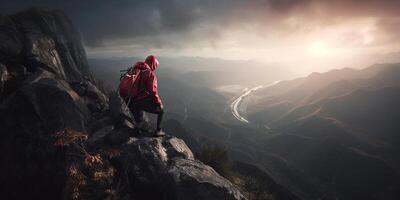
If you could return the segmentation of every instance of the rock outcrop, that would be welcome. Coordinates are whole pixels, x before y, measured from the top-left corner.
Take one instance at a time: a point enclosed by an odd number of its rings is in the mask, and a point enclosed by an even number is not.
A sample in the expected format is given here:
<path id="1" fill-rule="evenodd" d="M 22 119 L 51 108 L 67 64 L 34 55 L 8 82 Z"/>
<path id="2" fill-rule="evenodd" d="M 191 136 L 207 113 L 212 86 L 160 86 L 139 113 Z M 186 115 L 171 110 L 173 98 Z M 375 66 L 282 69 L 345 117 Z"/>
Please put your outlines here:
<path id="1" fill-rule="evenodd" d="M 123 101 L 114 95 L 110 98 L 99 89 L 89 69 L 80 37 L 68 19 L 62 12 L 32 9 L 15 15 L 0 17 L 0 149 L 2 153 L 0 160 L 1 179 L 2 185 L 0 190 L 4 199 L 245 199 L 242 195 L 229 181 L 222 177 L 210 167 L 195 159 L 192 153 L 183 140 L 169 136 L 159 138 L 139 137 Z"/>
<path id="2" fill-rule="evenodd" d="M 228 181 L 217 173 L 210 167 L 195 159 L 192 153 L 183 140 L 171 136 L 167 136 L 160 138 L 138 137 L 130 137 L 116 148 L 115 145 L 109 145 L 108 138 L 105 136 L 93 140 L 89 139 L 89 143 L 97 148 L 94 152 L 102 152 L 103 157 L 113 154 L 109 160 L 116 171 L 120 173 L 113 177 L 124 186 L 124 189 L 114 188 L 115 192 L 124 199 L 224 199 L 244 199 L 239 191 Z M 128 131 L 131 129 L 120 129 L 119 133 Z"/>

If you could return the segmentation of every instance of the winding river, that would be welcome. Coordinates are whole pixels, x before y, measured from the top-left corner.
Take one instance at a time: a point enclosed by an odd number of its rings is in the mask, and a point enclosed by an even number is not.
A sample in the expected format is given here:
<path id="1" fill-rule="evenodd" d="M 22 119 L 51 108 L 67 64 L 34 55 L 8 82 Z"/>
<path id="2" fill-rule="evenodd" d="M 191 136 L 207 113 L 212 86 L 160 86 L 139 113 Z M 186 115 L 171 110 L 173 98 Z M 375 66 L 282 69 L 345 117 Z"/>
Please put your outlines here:
<path id="1" fill-rule="evenodd" d="M 233 116 L 238 120 L 244 123 L 249 123 L 248 119 L 245 118 L 239 111 L 239 109 L 244 98 L 253 92 L 259 89 L 264 88 L 270 87 L 275 85 L 281 81 L 276 81 L 272 83 L 265 86 L 259 85 L 255 87 L 245 90 L 242 94 L 233 101 L 230 106 Z M 245 111 L 245 108 L 244 109 Z"/>

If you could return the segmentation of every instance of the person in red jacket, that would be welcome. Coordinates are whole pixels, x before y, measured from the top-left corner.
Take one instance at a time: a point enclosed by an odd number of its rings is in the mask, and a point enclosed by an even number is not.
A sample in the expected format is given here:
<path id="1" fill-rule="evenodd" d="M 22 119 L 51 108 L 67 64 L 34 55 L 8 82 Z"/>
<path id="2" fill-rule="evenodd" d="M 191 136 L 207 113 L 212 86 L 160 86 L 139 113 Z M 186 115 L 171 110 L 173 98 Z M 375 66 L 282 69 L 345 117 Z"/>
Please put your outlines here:
<path id="1" fill-rule="evenodd" d="M 131 101 L 128 106 L 132 113 L 139 127 L 144 123 L 145 123 L 143 117 L 144 111 L 155 114 L 157 114 L 157 125 L 155 133 L 155 136 L 161 136 L 165 135 L 161 128 L 162 121 L 164 113 L 163 105 L 160 97 L 158 93 L 157 78 L 155 71 L 159 64 L 159 62 L 154 55 L 151 55 L 146 58 L 145 62 L 137 62 L 134 67 L 134 73 L 138 76 L 131 91 L 132 94 Z"/>

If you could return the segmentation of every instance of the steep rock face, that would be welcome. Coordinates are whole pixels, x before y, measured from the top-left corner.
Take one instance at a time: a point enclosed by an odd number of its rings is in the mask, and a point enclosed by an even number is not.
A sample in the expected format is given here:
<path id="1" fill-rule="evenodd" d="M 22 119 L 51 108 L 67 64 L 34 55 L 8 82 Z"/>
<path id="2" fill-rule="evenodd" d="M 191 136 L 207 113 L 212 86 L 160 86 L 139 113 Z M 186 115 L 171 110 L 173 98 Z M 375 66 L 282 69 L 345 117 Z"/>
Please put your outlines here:
<path id="1" fill-rule="evenodd" d="M 8 64 L 19 63 L 23 58 L 27 61 L 36 55 L 41 62 L 45 63 L 50 70 L 59 76 L 70 81 L 78 81 L 82 80 L 83 76 L 89 76 L 90 74 L 86 58 L 85 52 L 81 43 L 79 34 L 76 32 L 68 18 L 61 12 L 52 12 L 34 9 L 11 16 L 3 16 L 0 20 L 1 25 L 0 32 L 0 38 L 2 42 L 0 49 L 2 62 L 4 58 Z M 24 66 L 29 70 L 37 66 Z"/>
<path id="2" fill-rule="evenodd" d="M 67 128 L 79 131 L 85 131 L 89 126 L 91 122 L 96 120 L 96 115 L 101 115 L 108 107 L 108 97 L 96 88 L 94 81 L 91 77 L 84 50 L 80 40 L 79 36 L 67 18 L 60 12 L 33 9 L 11 16 L 0 16 L 0 23 L 0 139 L 0 149 L 4 154 L 1 158 L 1 181 L 8 187 L 1 187 L 1 192 L 11 199 L 31 199 L 42 197 L 44 192 L 46 197 L 57 198 L 61 193 L 64 183 L 65 175 L 64 170 L 65 155 L 63 150 L 54 148 L 53 133 Z"/>
<path id="3" fill-rule="evenodd" d="M 111 99 L 98 89 L 96 82 L 90 72 L 79 36 L 65 15 L 59 12 L 33 9 L 11 16 L 0 16 L 0 150 L 3 154 L 0 158 L 0 179 L 2 183 L 0 190 L 4 199 L 223 199 L 244 199 L 239 191 L 228 181 L 219 175 L 210 167 L 194 159 L 193 154 L 183 141 L 174 137 L 155 138 L 139 137 L 124 103 L 118 96 L 113 95 Z"/>

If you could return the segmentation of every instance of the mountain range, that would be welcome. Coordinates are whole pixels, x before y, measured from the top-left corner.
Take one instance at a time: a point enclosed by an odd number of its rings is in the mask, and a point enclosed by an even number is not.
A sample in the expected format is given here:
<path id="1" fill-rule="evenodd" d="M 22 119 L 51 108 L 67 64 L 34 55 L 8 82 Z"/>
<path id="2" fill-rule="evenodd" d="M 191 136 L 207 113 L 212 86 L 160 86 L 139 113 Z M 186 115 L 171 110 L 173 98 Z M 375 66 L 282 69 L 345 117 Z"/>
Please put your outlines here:
<path id="1" fill-rule="evenodd" d="M 274 81 L 280 80 L 277 84 L 257 90 L 248 96 L 246 115 L 251 123 L 245 125 L 233 118 L 229 105 L 237 93 L 227 94 L 214 89 L 219 86 L 241 84 L 230 80 L 215 82 L 211 81 L 221 75 L 215 74 L 213 68 L 196 66 L 197 69 L 182 71 L 178 70 L 180 65 L 158 71 L 160 82 L 160 92 L 166 105 L 168 119 L 165 123 L 166 130 L 180 130 L 175 132 L 176 136 L 183 138 L 194 151 L 199 151 L 204 144 L 218 145 L 226 149 L 232 162 L 241 162 L 256 168 L 269 177 L 278 185 L 300 199 L 397 199 L 399 195 L 399 161 L 398 157 L 399 127 L 396 122 L 399 118 L 400 78 L 400 64 L 378 64 L 362 69 L 343 68 L 321 73 L 312 73 L 308 76 L 294 79 L 283 77 L 267 78 L 262 84 L 266 85 Z M 197 80 L 206 80 L 210 76 L 211 84 Z M 260 76 L 268 74 L 267 70 L 260 72 Z M 243 85 L 252 86 L 252 82 Z M 243 174 L 246 168 L 242 165 Z M 114 85 L 119 82 L 114 80 Z"/>
<path id="2" fill-rule="evenodd" d="M 399 193 L 399 162 L 398 158 L 399 148 L 399 127 L 396 122 L 400 116 L 398 103 L 400 99 L 400 64 L 379 64 L 360 70 L 354 70 L 348 68 L 321 73 L 313 73 L 306 77 L 281 82 L 271 87 L 260 90 L 254 93 L 252 104 L 248 106 L 249 118 L 252 122 L 270 127 L 273 131 L 278 133 L 272 141 L 268 140 L 262 144 L 262 148 L 269 152 L 274 152 L 314 181 L 326 187 L 340 199 L 395 199 Z"/>

